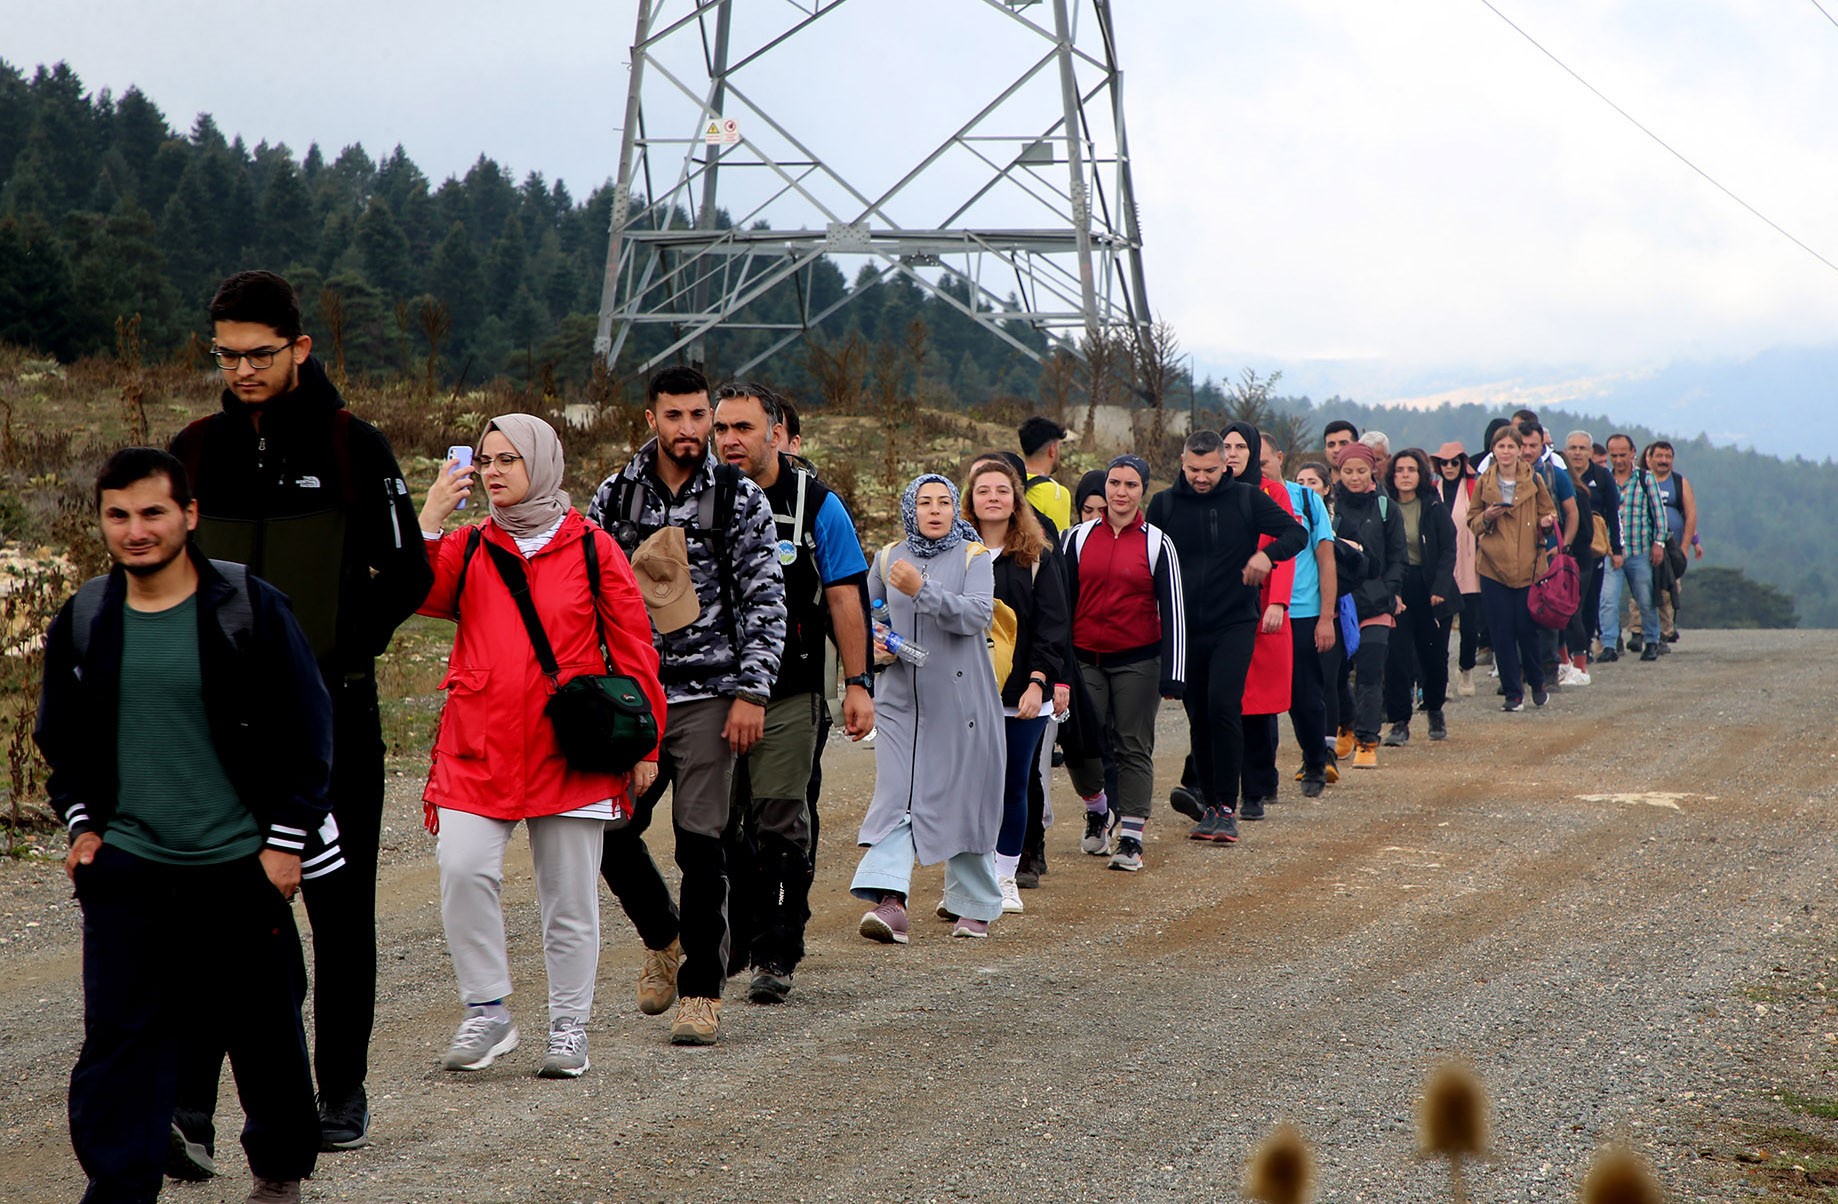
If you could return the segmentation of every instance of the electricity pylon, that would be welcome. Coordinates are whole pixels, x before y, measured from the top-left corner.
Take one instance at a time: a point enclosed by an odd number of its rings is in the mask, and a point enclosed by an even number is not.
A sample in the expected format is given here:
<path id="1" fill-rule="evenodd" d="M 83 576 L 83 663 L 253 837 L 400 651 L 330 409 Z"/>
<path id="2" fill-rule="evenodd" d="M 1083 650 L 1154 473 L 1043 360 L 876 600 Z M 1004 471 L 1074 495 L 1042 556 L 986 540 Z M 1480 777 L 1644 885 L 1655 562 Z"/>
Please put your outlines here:
<path id="1" fill-rule="evenodd" d="M 612 365 L 637 325 L 666 324 L 671 338 L 636 371 L 682 356 L 700 363 L 706 337 L 717 328 L 767 330 L 766 347 L 737 369 L 742 373 L 794 342 L 866 290 L 818 300 L 804 287 L 794 321 L 747 320 L 746 308 L 777 286 L 802 283 L 820 257 L 868 261 L 877 283 L 900 274 L 1032 357 L 1039 353 L 1013 336 L 1006 324 L 1028 322 L 1076 355 L 1086 337 L 1150 326 L 1111 3 L 1105 0 L 750 0 L 639 0 L 595 350 Z M 925 75 L 927 40 L 952 58 L 980 69 L 974 85 L 945 88 Z M 923 115 L 942 123 L 935 137 L 915 133 Z"/>

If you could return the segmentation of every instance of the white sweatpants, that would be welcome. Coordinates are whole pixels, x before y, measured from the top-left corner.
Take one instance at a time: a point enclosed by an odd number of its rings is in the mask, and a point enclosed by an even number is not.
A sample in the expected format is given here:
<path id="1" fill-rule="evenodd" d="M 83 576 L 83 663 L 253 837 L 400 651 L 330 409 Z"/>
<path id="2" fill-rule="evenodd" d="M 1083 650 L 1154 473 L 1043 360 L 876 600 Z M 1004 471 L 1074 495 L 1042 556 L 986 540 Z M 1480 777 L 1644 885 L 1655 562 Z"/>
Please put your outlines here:
<path id="1" fill-rule="evenodd" d="M 526 820 L 542 919 L 550 1020 L 572 1018 L 586 1023 L 591 1013 L 600 944 L 598 890 L 604 821 L 551 815 Z M 463 1004 L 470 1006 L 507 997 L 512 991 L 501 900 L 504 854 L 516 824 L 442 807 L 437 846 L 443 924 Z"/>

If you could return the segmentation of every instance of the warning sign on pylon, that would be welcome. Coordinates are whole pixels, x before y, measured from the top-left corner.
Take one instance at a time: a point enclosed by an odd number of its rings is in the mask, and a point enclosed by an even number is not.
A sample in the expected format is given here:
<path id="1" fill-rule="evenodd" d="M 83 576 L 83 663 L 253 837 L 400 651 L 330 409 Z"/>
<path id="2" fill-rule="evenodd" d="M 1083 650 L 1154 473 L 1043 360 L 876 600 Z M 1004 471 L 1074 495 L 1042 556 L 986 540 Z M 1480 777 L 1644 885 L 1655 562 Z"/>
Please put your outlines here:
<path id="1" fill-rule="evenodd" d="M 705 145 L 736 145 L 740 140 L 738 122 L 732 118 L 712 119 L 706 124 L 704 133 Z"/>

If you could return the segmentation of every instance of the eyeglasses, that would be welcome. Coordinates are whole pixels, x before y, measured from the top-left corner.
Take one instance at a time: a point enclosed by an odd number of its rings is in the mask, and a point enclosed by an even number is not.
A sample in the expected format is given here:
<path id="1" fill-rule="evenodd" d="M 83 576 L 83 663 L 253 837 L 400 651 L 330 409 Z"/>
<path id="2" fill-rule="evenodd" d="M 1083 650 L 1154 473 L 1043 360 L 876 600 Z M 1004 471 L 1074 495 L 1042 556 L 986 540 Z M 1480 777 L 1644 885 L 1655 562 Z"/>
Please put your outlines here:
<path id="1" fill-rule="evenodd" d="M 498 456 L 482 455 L 476 458 L 481 471 L 492 469 L 494 463 L 503 470 L 508 471 L 524 458 L 519 455 L 507 453 Z"/>
<path id="2" fill-rule="evenodd" d="M 277 347 L 242 351 L 232 351 L 216 347 L 212 347 L 211 354 L 220 369 L 226 371 L 233 371 L 245 360 L 253 370 L 263 370 L 272 366 L 277 355 L 298 342 L 296 337 Z"/>

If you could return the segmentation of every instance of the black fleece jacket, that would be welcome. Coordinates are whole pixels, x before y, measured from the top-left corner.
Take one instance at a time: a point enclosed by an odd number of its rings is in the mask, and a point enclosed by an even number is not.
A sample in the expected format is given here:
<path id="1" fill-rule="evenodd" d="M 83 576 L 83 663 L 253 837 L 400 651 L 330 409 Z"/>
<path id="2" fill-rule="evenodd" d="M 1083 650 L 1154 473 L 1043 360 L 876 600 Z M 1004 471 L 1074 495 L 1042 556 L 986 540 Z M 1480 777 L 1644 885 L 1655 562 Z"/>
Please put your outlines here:
<path id="1" fill-rule="evenodd" d="M 1259 589 L 1244 583 L 1241 575 L 1248 560 L 1258 551 L 1259 535 L 1270 535 L 1274 541 L 1262 551 L 1274 562 L 1292 559 L 1306 546 L 1306 530 L 1257 486 L 1232 479 L 1230 472 L 1207 494 L 1194 491 L 1182 473 L 1172 486 L 1150 499 L 1148 520 L 1167 533 L 1179 555 L 1189 637 L 1193 646 L 1208 641 L 1227 626 L 1256 622 L 1260 618 Z"/>
<path id="2" fill-rule="evenodd" d="M 262 404 L 259 432 L 248 405 L 226 390 L 220 412 L 193 422 L 173 438 L 171 450 L 188 468 L 201 513 L 196 542 L 208 556 L 240 563 L 287 595 L 329 682 L 347 674 L 367 673 L 400 624 L 420 606 L 434 580 L 410 494 L 388 442 L 376 428 L 352 416 L 316 358 L 307 357 L 293 391 Z"/>
<path id="3" fill-rule="evenodd" d="M 1334 528 L 1338 539 L 1360 543 L 1362 551 L 1357 557 L 1340 559 L 1342 574 L 1340 581 L 1341 592 L 1353 594 L 1358 618 L 1362 620 L 1396 612 L 1396 604 L 1407 565 L 1406 535 L 1402 516 L 1393 499 L 1385 498 L 1381 508 L 1379 492 L 1351 493 L 1338 484 L 1335 488 Z M 1358 572 L 1350 574 L 1344 566 L 1358 564 Z M 1337 558 L 1344 545 L 1337 544 Z"/>

